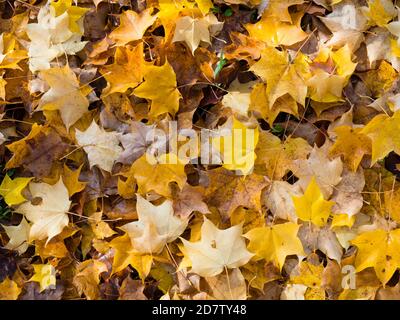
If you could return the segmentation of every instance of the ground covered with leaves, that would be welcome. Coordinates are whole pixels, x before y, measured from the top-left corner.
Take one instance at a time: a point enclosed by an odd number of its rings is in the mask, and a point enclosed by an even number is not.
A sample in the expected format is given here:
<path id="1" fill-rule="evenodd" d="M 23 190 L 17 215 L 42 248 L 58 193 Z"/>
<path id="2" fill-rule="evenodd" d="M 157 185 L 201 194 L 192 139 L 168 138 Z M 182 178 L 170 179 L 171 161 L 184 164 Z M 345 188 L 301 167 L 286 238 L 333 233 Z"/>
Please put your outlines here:
<path id="1" fill-rule="evenodd" d="M 400 15 L 395 1 L 383 0 L 106 0 L 0 0 L 0 155 L 1 159 L 0 212 L 0 299 L 124 299 L 400 299 L 400 184 L 396 177 L 400 174 Z M 199 155 L 210 142 L 213 162 Z M 146 139 L 156 131 L 153 141 Z M 244 133 L 239 139 L 233 132 Z"/>

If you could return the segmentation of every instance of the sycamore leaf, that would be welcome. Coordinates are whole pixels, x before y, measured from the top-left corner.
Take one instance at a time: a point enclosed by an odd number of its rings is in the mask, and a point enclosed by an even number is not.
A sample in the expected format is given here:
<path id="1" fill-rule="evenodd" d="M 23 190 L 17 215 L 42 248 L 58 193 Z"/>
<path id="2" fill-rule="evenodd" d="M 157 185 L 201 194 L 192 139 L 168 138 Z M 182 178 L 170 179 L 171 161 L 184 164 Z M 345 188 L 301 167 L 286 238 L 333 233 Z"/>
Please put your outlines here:
<path id="1" fill-rule="evenodd" d="M 251 67 L 251 70 L 263 79 L 267 84 L 267 88 L 266 90 L 270 105 L 273 105 L 278 98 L 286 94 L 292 96 L 294 100 L 303 105 L 304 105 L 307 92 L 307 88 L 304 82 L 304 79 L 308 74 L 305 56 L 299 54 L 292 64 L 290 63 L 288 53 L 284 51 L 278 51 L 276 48 L 268 47 L 262 51 L 261 59 Z"/>
<path id="2" fill-rule="evenodd" d="M 331 213 L 331 209 L 335 202 L 325 200 L 321 191 L 316 181 L 315 177 L 313 177 L 310 182 L 303 196 L 299 197 L 293 197 L 293 201 L 296 211 L 297 215 L 301 220 L 306 221 L 310 221 L 316 225 L 321 226 L 325 225 Z"/>
<path id="3" fill-rule="evenodd" d="M 123 270 L 130 265 L 138 272 L 140 278 L 144 281 L 144 280 L 150 272 L 152 266 L 153 260 L 153 255 L 145 255 L 139 254 L 133 250 L 131 240 L 128 234 L 126 234 L 112 240 L 109 244 L 114 251 L 114 256 L 112 270 L 113 274 Z"/>
<path id="4" fill-rule="evenodd" d="M 228 107 L 233 109 L 233 110 L 241 115 L 246 115 L 251 101 L 251 96 L 252 88 L 256 82 L 241 83 L 236 80 L 229 86 L 229 92 L 225 95 L 221 101 L 224 107 Z"/>
<path id="5" fill-rule="evenodd" d="M 277 18 L 281 21 L 284 22 L 289 22 L 289 23 L 293 22 L 292 16 L 290 15 L 289 11 L 289 7 L 302 4 L 306 1 L 302 0 L 292 0 L 280 1 L 276 1 L 272 0 L 274 1 L 269 1 L 269 3 L 263 15 L 263 16 L 267 16 Z"/>
<path id="6" fill-rule="evenodd" d="M 135 88 L 140 84 L 143 78 L 144 67 L 143 50 L 143 44 L 141 43 L 134 47 L 129 46 L 117 47 L 115 55 L 115 59 L 113 64 L 104 66 L 100 70 L 101 73 L 107 81 L 108 85 L 103 91 L 102 95 L 106 96 L 116 92 L 124 93 L 130 88 Z"/>
<path id="7" fill-rule="evenodd" d="M 102 212 L 95 212 L 91 214 L 90 213 L 89 219 L 90 217 L 89 223 L 94 234 L 96 238 L 102 240 L 109 237 L 117 233 L 110 227 L 111 226 L 101 219 L 103 214 Z"/>
<path id="8" fill-rule="evenodd" d="M 132 92 L 136 95 L 136 96 L 147 99 L 152 101 L 151 104 L 149 116 L 154 118 L 161 114 L 170 113 L 173 115 L 179 110 L 179 100 L 181 99 L 181 95 L 177 88 L 176 75 L 171 65 L 166 61 L 164 65 L 159 67 L 157 66 L 145 66 L 144 82 Z M 157 91 L 153 89 L 157 87 Z"/>
<path id="9" fill-rule="evenodd" d="M 119 138 L 120 134 L 116 132 L 108 132 L 98 126 L 94 120 L 93 121 L 90 126 L 83 132 L 77 129 L 76 130 L 76 138 L 80 146 L 82 146 L 88 156 L 90 167 L 96 165 L 100 168 L 108 172 L 111 172 L 114 163 L 123 150 L 119 145 Z"/>
<path id="10" fill-rule="evenodd" d="M 146 296 L 143 292 L 145 288 L 141 280 L 134 280 L 129 276 L 127 276 L 124 281 L 123 281 L 119 290 L 120 295 L 118 299 L 121 300 L 148 300 Z"/>
<path id="11" fill-rule="evenodd" d="M 23 254 L 27 250 L 29 246 L 28 242 L 29 240 L 30 228 L 29 224 L 24 217 L 23 217 L 19 225 L 15 226 L 10 226 L 2 225 L 6 233 L 9 238 L 9 242 L 3 247 L 9 250 L 18 250 L 19 254 Z"/>
<path id="12" fill-rule="evenodd" d="M 335 1 L 340 3 L 335 4 L 331 13 L 330 13 L 324 17 L 319 17 L 330 30 L 330 31 L 335 32 L 343 30 L 347 31 L 352 30 L 363 31 L 367 29 L 367 19 L 363 13 L 363 8 L 356 3 L 350 0 L 345 0 L 343 1 Z"/>
<path id="13" fill-rule="evenodd" d="M 48 288 L 54 288 L 56 284 L 56 276 L 55 278 L 56 271 L 54 267 L 50 264 L 33 264 L 34 271 L 34 275 L 28 280 L 30 281 L 34 281 L 39 283 L 40 285 L 40 292 L 41 292 Z"/>
<path id="14" fill-rule="evenodd" d="M 18 178 L 12 179 L 6 174 L 0 186 L 0 194 L 4 199 L 5 202 L 10 206 L 19 204 L 27 200 L 24 197 L 21 193 L 26 187 L 33 178 Z"/>
<path id="15" fill-rule="evenodd" d="M 66 10 L 63 14 L 56 16 L 55 8 L 47 4 L 40 9 L 37 20 L 37 23 L 31 23 L 26 26 L 26 31 L 28 36 L 31 41 L 29 45 L 28 55 L 29 57 L 29 67 L 32 72 L 49 69 L 51 61 L 60 56 L 66 54 L 74 54 L 82 50 L 86 43 L 87 42 L 81 42 L 81 32 L 75 33 L 69 29 L 70 19 L 69 14 Z"/>
<path id="16" fill-rule="evenodd" d="M 292 185 L 285 181 L 273 181 L 271 187 L 263 194 L 264 200 L 266 205 L 275 217 L 291 221 L 297 223 L 297 216 L 292 197 L 295 196 L 299 196 L 302 194 L 300 186 L 297 184 Z"/>
<path id="17" fill-rule="evenodd" d="M 18 43 L 13 35 L 8 33 L 2 33 L 0 36 L 0 69 L 20 69 L 18 63 L 22 60 L 27 58 L 27 52 L 24 50 L 19 50 Z"/>
<path id="18" fill-rule="evenodd" d="M 342 77 L 337 75 L 332 75 L 320 69 L 318 69 L 313 72 L 313 76 L 307 81 L 307 85 L 309 86 L 310 90 L 310 96 L 312 100 L 325 103 L 332 102 L 341 101 L 342 91 L 345 85 L 346 80 Z"/>
<path id="19" fill-rule="evenodd" d="M 164 154 L 157 158 L 155 158 L 147 154 L 145 154 L 133 163 L 127 175 L 128 177 L 133 176 L 138 185 L 138 193 L 143 194 L 154 191 L 165 197 L 171 197 L 171 190 L 168 184 L 171 182 L 176 182 L 181 190 L 185 184 L 187 178 L 184 170 L 185 166 L 175 154 Z M 162 184 L 158 183 L 163 180 Z"/>
<path id="20" fill-rule="evenodd" d="M 235 170 L 244 175 L 251 173 L 256 157 L 254 151 L 257 145 L 259 136 L 259 132 L 258 128 L 253 129 L 248 127 L 234 117 L 228 120 L 224 125 L 219 127 L 215 135 L 212 139 L 212 145 L 222 155 L 223 167 L 229 170 Z"/>
<path id="21" fill-rule="evenodd" d="M 64 227 L 68 225 L 69 219 L 67 213 L 70 207 L 71 203 L 69 199 L 68 191 L 61 179 L 55 185 L 51 185 L 44 183 L 35 183 L 31 182 L 29 185 L 29 189 L 33 199 L 37 198 L 41 199 L 38 204 L 27 201 L 16 208 L 16 212 L 23 214 L 32 224 L 29 236 L 30 240 L 42 240 L 47 238 L 47 242 L 57 235 L 61 233 Z"/>
<path id="22" fill-rule="evenodd" d="M 98 286 L 100 281 L 99 276 L 104 272 L 108 271 L 106 264 L 98 260 L 90 259 L 91 260 L 86 260 L 78 265 L 76 274 L 73 279 L 73 284 L 78 290 L 80 294 L 84 294 L 89 300 L 93 300 L 98 299 L 99 295 L 99 290 Z"/>
<path id="23" fill-rule="evenodd" d="M 204 18 L 198 19 L 199 18 L 194 19 L 189 16 L 185 16 L 177 20 L 173 42 L 184 41 L 188 46 L 193 54 L 202 41 L 203 42 L 210 44 L 210 35 L 207 22 Z"/>
<path id="24" fill-rule="evenodd" d="M 214 299 L 219 300 L 246 300 L 247 296 L 247 288 L 244 276 L 242 274 L 239 268 L 234 269 L 230 270 L 225 274 L 221 274 L 217 276 L 205 278 L 207 284 L 210 288 L 210 294 Z"/>
<path id="25" fill-rule="evenodd" d="M 386 29 L 382 28 L 376 28 L 372 30 L 373 34 L 368 34 L 365 41 L 367 50 L 368 59 L 371 66 L 375 66 L 377 61 L 384 59 L 391 63 L 393 67 L 398 71 L 400 71 L 400 52 L 396 41 L 390 37 L 390 33 Z"/>
<path id="26" fill-rule="evenodd" d="M 201 230 L 201 240 L 197 242 L 190 242 L 181 238 L 184 246 L 182 249 L 186 258 L 190 260 L 191 271 L 203 277 L 211 277 L 220 274 L 226 268 L 230 269 L 239 267 L 247 263 L 253 255 L 247 251 L 245 241 L 242 235 L 242 224 L 224 230 L 218 229 L 209 219 L 205 218 Z"/>
<path id="27" fill-rule="evenodd" d="M 356 68 L 357 64 L 352 62 L 352 52 L 347 44 L 338 50 L 334 51 L 327 48 L 322 49 L 314 60 L 311 69 L 312 77 L 307 80 L 307 84 L 309 87 L 309 96 L 315 101 L 328 103 L 329 102 L 342 101 L 342 91 Z M 317 114 L 321 112 L 316 109 Z M 313 65 L 319 66 L 315 68 Z"/>
<path id="28" fill-rule="evenodd" d="M 380 114 L 373 118 L 360 132 L 370 137 L 372 141 L 372 164 L 385 157 L 389 152 L 393 151 L 400 155 L 400 139 L 397 133 L 400 126 L 400 111 L 396 111 L 391 117 L 386 114 Z"/>
<path id="29" fill-rule="evenodd" d="M 62 119 L 67 129 L 81 118 L 88 110 L 89 102 L 86 96 L 91 90 L 87 87 L 81 87 L 77 78 L 73 71 L 67 66 L 60 68 L 53 68 L 41 72 L 40 75 L 46 81 L 50 88 L 41 98 L 39 102 L 38 110 L 59 110 Z"/>
<path id="30" fill-rule="evenodd" d="M 356 171 L 363 157 L 367 154 L 371 154 L 371 142 L 370 138 L 366 135 L 360 132 L 362 130 L 358 128 L 354 129 L 348 126 L 339 126 L 334 130 L 337 135 L 337 139 L 333 145 L 330 150 L 330 156 L 335 157 L 342 155 L 344 159 L 344 163 L 354 172 Z"/>
<path id="31" fill-rule="evenodd" d="M 386 61 L 382 61 L 379 65 L 378 69 L 372 70 L 367 72 L 363 79 L 365 84 L 370 91 L 373 97 L 380 97 L 384 96 L 387 91 L 392 87 L 398 76 L 398 72 Z"/>
<path id="32" fill-rule="evenodd" d="M 265 166 L 266 173 L 269 178 L 279 180 L 293 167 L 293 161 L 297 160 L 306 159 L 312 149 L 307 142 L 307 141 L 301 138 L 288 138 L 282 142 L 280 139 L 271 133 L 265 131 L 261 131 L 259 142 L 255 151 L 257 156 L 256 163 Z"/>
<path id="33" fill-rule="evenodd" d="M 154 132 L 155 129 L 153 125 L 147 125 L 141 122 L 133 122 L 131 125 L 130 131 L 119 138 L 124 150 L 120 155 L 117 161 L 125 164 L 131 164 L 143 155 L 146 151 L 152 144 L 147 139 L 150 134 Z"/>
<path id="34" fill-rule="evenodd" d="M 294 284 L 301 284 L 305 285 L 310 288 L 321 288 L 322 282 L 322 277 L 324 268 L 322 264 L 316 265 L 306 261 L 302 261 L 295 270 L 291 272 L 290 278 L 290 282 Z"/>
<path id="35" fill-rule="evenodd" d="M 181 235 L 186 228 L 188 221 L 186 217 L 182 219 L 175 216 L 171 200 L 165 200 L 161 205 L 156 206 L 139 195 L 137 195 L 137 202 L 136 207 L 138 215 L 138 221 L 132 222 L 119 227 L 128 234 L 131 240 L 133 249 L 140 254 L 157 254 L 161 252 L 166 244 L 173 241 Z"/>
<path id="36" fill-rule="evenodd" d="M 120 16 L 120 26 L 113 30 L 109 36 L 118 46 L 123 46 L 130 42 L 142 39 L 143 35 L 149 27 L 153 25 L 153 24 L 157 18 L 157 15 L 151 15 L 153 10 L 150 8 L 143 11 L 139 14 L 134 11 L 130 10 L 124 11 Z"/>
<path id="37" fill-rule="evenodd" d="M 217 207 L 224 220 L 228 220 L 235 209 L 241 206 L 259 211 L 261 208 L 261 203 L 260 199 L 262 190 L 268 185 L 267 181 L 264 177 L 253 173 L 246 176 L 239 176 L 234 173 L 223 168 L 218 168 L 209 172 L 209 186 L 206 191 L 206 198 L 205 200 L 209 207 Z"/>
<path id="38" fill-rule="evenodd" d="M 215 26 L 219 29 L 222 25 L 213 14 L 211 14 L 205 17 L 192 19 L 194 18 L 187 16 L 180 18 L 176 21 L 176 26 L 174 36 L 172 42 L 184 41 L 188 46 L 193 54 L 199 46 L 202 41 L 211 45 L 210 38 L 210 28 Z"/>
<path id="39" fill-rule="evenodd" d="M 176 215 L 182 218 L 188 217 L 192 212 L 197 211 L 206 214 L 210 212 L 207 205 L 204 201 L 204 196 L 199 189 L 199 188 L 191 186 L 187 183 L 183 188 L 181 192 L 178 193 L 176 198 L 174 198 L 173 208 Z"/>
<path id="40" fill-rule="evenodd" d="M 328 226 L 320 227 L 312 223 L 306 223 L 301 225 L 300 230 L 299 228 L 298 236 L 302 243 L 304 250 L 305 254 L 310 254 L 314 252 L 318 249 L 322 252 L 329 258 L 340 262 L 343 254 L 343 249 L 341 244 L 338 238 L 338 234 L 334 231 Z"/>
<path id="41" fill-rule="evenodd" d="M 395 17 L 397 13 L 394 5 L 391 0 L 368 0 L 368 8 L 363 12 L 369 20 L 371 24 L 375 24 L 381 27 L 387 26 L 387 23 Z"/>
<path id="42" fill-rule="evenodd" d="M 307 94 L 307 85 L 305 84 L 305 80 L 308 76 L 309 72 L 308 69 L 307 58 L 303 54 L 299 53 L 293 62 L 289 62 L 289 54 L 285 51 L 280 51 L 272 47 L 266 47 L 262 52 L 261 59 L 254 64 L 250 69 L 264 81 L 267 83 L 266 93 L 270 105 L 274 105 L 277 100 L 287 94 L 291 96 L 297 103 L 304 105 Z"/>
<path id="43" fill-rule="evenodd" d="M 28 135 L 24 138 L 7 145 L 7 148 L 13 153 L 13 157 L 7 162 L 6 167 L 7 169 L 22 166 L 30 172 L 37 178 L 42 178 L 49 177 L 57 165 L 57 161 L 65 155 L 68 151 L 68 146 L 61 138 L 54 129 L 48 126 L 41 126 L 34 123 Z M 58 176 L 54 179 L 57 180 Z"/>
<path id="44" fill-rule="evenodd" d="M 342 175 L 342 179 L 340 183 L 336 186 L 331 199 L 335 204 L 332 209 L 332 212 L 341 215 L 343 214 L 348 217 L 345 220 L 349 219 L 359 213 L 364 204 L 364 201 L 362 193 L 365 183 L 364 171 L 360 167 L 356 172 L 352 172 L 352 171 L 345 168 Z"/>
<path id="45" fill-rule="evenodd" d="M 359 272 L 369 267 L 374 268 L 377 276 L 383 285 L 387 283 L 393 275 L 396 270 L 400 267 L 400 253 L 398 249 L 400 245 L 400 229 L 396 229 L 391 231 L 387 231 L 378 229 L 373 231 L 365 232 L 361 234 L 350 242 L 358 248 L 355 263 L 356 271 Z"/>
<path id="46" fill-rule="evenodd" d="M 340 182 L 343 169 L 343 164 L 340 157 L 335 158 L 332 160 L 327 156 L 330 146 L 327 142 L 320 148 L 314 147 L 309 155 L 308 159 L 298 159 L 293 161 L 293 165 L 291 168 L 293 172 L 299 179 L 299 183 L 304 191 L 312 178 L 315 177 L 316 181 L 321 189 L 322 192 L 325 197 L 329 197 L 332 193 L 335 185 L 336 185 Z"/>
<path id="47" fill-rule="evenodd" d="M 268 262 L 272 261 L 281 271 L 287 256 L 292 255 L 304 256 L 304 253 L 302 245 L 297 235 L 300 226 L 291 222 L 287 222 L 287 223 L 255 228 L 246 233 L 245 237 L 250 240 L 248 247 L 250 251 L 255 253 L 256 257 L 264 259 Z"/>
<path id="48" fill-rule="evenodd" d="M 300 26 L 302 15 L 298 13 L 291 16 L 292 21 L 288 22 L 282 21 L 280 17 L 276 17 L 264 14 L 261 20 L 255 24 L 247 24 L 246 27 L 251 37 L 254 39 L 265 42 L 270 46 L 280 46 L 278 45 L 290 46 L 302 41 L 307 38 L 307 33 L 302 30 Z"/>
<path id="49" fill-rule="evenodd" d="M 72 6 L 72 1 L 74 0 L 59 0 L 56 2 L 52 2 L 51 5 L 55 10 L 55 16 L 59 16 L 65 13 L 65 11 L 68 15 L 69 19 L 69 24 L 68 28 L 73 32 L 77 33 L 81 32 L 82 28 L 79 24 L 80 24 L 79 21 L 89 9 L 84 8 L 77 6 Z M 77 2 L 74 1 L 76 5 Z"/>
<path id="50" fill-rule="evenodd" d="M 77 169 L 76 170 L 72 170 L 65 164 L 64 164 L 62 177 L 64 184 L 68 191 L 70 197 L 84 189 L 86 185 L 86 182 L 83 182 L 79 181 L 79 178 L 83 164 Z"/>

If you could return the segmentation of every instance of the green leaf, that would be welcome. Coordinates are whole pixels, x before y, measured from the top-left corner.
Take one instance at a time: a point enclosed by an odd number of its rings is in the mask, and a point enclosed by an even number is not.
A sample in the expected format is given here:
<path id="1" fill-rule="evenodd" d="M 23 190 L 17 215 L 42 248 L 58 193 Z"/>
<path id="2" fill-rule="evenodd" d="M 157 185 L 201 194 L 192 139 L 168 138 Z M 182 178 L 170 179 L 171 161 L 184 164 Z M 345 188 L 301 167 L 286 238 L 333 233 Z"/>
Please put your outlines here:
<path id="1" fill-rule="evenodd" d="M 221 9 L 218 7 L 214 7 L 211 9 L 212 13 L 217 14 L 221 12 Z"/>
<path id="2" fill-rule="evenodd" d="M 217 64 L 217 65 L 214 71 L 214 78 L 216 78 L 228 61 L 228 60 L 224 58 L 223 54 L 222 54 L 218 63 Z"/>
<path id="3" fill-rule="evenodd" d="M 232 16 L 233 14 L 233 10 L 231 8 L 227 8 L 224 13 L 225 16 L 228 17 Z"/>

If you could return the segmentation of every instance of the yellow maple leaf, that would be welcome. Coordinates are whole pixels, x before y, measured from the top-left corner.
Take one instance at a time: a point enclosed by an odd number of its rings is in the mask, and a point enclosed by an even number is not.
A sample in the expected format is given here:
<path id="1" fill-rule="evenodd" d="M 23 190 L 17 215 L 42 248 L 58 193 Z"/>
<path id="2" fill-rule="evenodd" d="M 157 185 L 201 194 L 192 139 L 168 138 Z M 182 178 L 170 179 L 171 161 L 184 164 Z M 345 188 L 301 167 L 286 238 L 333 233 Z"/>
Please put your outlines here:
<path id="1" fill-rule="evenodd" d="M 41 72 L 41 76 L 48 84 L 51 88 L 40 98 L 38 109 L 41 110 L 59 110 L 62 119 L 67 129 L 67 130 L 83 116 L 88 110 L 89 102 L 86 96 L 91 90 L 89 86 L 85 86 L 81 87 L 75 73 L 67 66 L 61 68 L 59 67 L 52 68 Z"/>
<path id="2" fill-rule="evenodd" d="M 285 261 L 286 257 L 290 255 L 297 255 L 301 256 L 305 255 L 304 253 L 302 244 L 300 240 L 297 236 L 298 231 L 300 226 L 291 222 L 286 223 L 273 225 L 274 226 L 269 226 L 254 228 L 244 235 L 248 239 L 250 240 L 248 247 L 250 251 L 256 254 L 256 257 L 264 259 L 269 262 L 270 261 L 274 263 L 281 271 Z"/>
<path id="3" fill-rule="evenodd" d="M 138 186 L 138 193 L 142 194 L 146 194 L 147 192 L 154 191 L 163 196 L 167 197 L 171 197 L 171 190 L 168 184 L 171 182 L 176 182 L 181 190 L 186 182 L 186 176 L 184 168 L 185 164 L 180 162 L 177 156 L 173 154 L 164 154 L 157 158 L 152 157 L 147 154 L 145 154 L 133 163 L 129 171 L 126 175 L 127 177 L 132 176 L 135 178 Z M 163 184 L 159 182 L 163 180 Z"/>
<path id="4" fill-rule="evenodd" d="M 151 104 L 149 116 L 153 118 L 163 114 L 168 113 L 175 115 L 179 108 L 179 100 L 181 99 L 181 95 L 177 87 L 176 75 L 171 65 L 166 61 L 164 65 L 160 66 L 146 66 L 145 69 L 144 82 L 132 92 L 138 97 L 151 100 Z"/>
<path id="5" fill-rule="evenodd" d="M 213 146 L 221 153 L 223 162 L 223 167 L 229 170 L 236 170 L 241 172 L 241 174 L 246 175 L 252 171 L 256 157 L 254 151 L 258 143 L 259 133 L 258 126 L 254 129 L 249 128 L 234 117 L 233 117 L 218 129 L 221 135 L 213 138 L 212 141 Z"/>
<path id="6" fill-rule="evenodd" d="M 321 288 L 323 272 L 324 268 L 322 264 L 316 265 L 306 261 L 302 261 L 299 265 L 296 274 L 291 274 L 290 282 L 294 284 L 301 284 L 307 286 L 307 287 L 316 289 Z"/>
<path id="7" fill-rule="evenodd" d="M 247 24 L 246 27 L 250 35 L 250 37 L 256 40 L 262 41 L 266 43 L 270 46 L 281 46 L 279 45 L 289 46 L 293 45 L 307 38 L 307 33 L 302 30 L 300 26 L 301 20 L 303 13 L 296 13 L 291 16 L 291 20 L 294 22 L 284 22 L 279 18 L 265 14 L 263 16 L 261 20 L 255 24 Z"/>
<path id="8" fill-rule="evenodd" d="M 33 178 L 18 178 L 12 179 L 6 174 L 0 186 L 0 194 L 4 199 L 6 203 L 10 206 L 17 205 L 27 200 L 20 194 L 26 187 Z"/>
<path id="9" fill-rule="evenodd" d="M 107 267 L 105 263 L 98 260 L 90 259 L 84 261 L 77 266 L 77 272 L 73 279 L 73 284 L 78 290 L 80 294 L 84 293 L 86 297 L 90 300 L 94 300 L 99 298 L 100 291 L 98 286 L 100 281 L 99 276 L 100 278 L 101 273 L 108 271 Z"/>
<path id="10" fill-rule="evenodd" d="M 396 16 L 397 12 L 391 0 L 372 0 L 368 1 L 368 8 L 364 9 L 364 14 L 368 17 L 372 25 L 377 25 L 381 27 L 385 27 L 389 21 L 390 21 Z"/>
<path id="11" fill-rule="evenodd" d="M 31 130 L 27 136 L 8 145 L 7 146 L 8 149 L 13 153 L 13 157 L 8 161 L 6 165 L 6 169 L 13 168 L 19 166 L 21 161 L 22 157 L 26 156 L 28 153 L 26 150 L 27 143 L 30 139 L 34 139 L 37 136 L 43 131 L 45 131 L 46 127 L 36 124 L 38 123 L 33 123 Z"/>
<path id="12" fill-rule="evenodd" d="M 29 246 L 28 242 L 29 240 L 30 226 L 24 217 L 23 217 L 19 225 L 15 226 L 10 226 L 2 225 L 6 233 L 9 238 L 9 242 L 3 247 L 9 250 L 15 250 L 19 252 L 19 254 L 23 254 L 27 250 Z"/>
<path id="13" fill-rule="evenodd" d="M 211 0 L 195 0 L 197 4 L 198 8 L 199 8 L 203 15 L 206 15 L 210 10 L 214 6 Z"/>
<path id="14" fill-rule="evenodd" d="M 76 170 L 72 170 L 65 164 L 64 164 L 62 177 L 65 186 L 68 190 L 68 192 L 70 197 L 76 193 L 80 192 L 81 191 L 85 188 L 87 182 L 83 182 L 79 181 L 79 178 L 83 164 L 77 169 Z"/>
<path id="15" fill-rule="evenodd" d="M 123 46 L 130 42 L 142 39 L 143 35 L 149 27 L 153 25 L 153 24 L 157 18 L 157 14 L 152 16 L 151 14 L 154 9 L 150 8 L 143 11 L 139 14 L 132 10 L 128 10 L 123 12 L 120 16 L 120 25 L 110 33 L 109 37 L 119 46 Z"/>
<path id="16" fill-rule="evenodd" d="M 290 62 L 289 56 L 287 51 L 280 51 L 271 47 L 266 47 L 262 52 L 261 59 L 250 68 L 256 75 L 260 76 L 263 81 L 267 83 L 266 90 L 266 94 L 269 106 L 273 106 L 278 99 L 286 95 L 289 95 L 296 102 L 304 106 L 308 90 L 305 81 L 309 76 L 309 69 L 307 57 L 301 53 L 298 53 L 294 61 Z M 294 115 L 297 115 L 297 107 L 295 111 Z"/>
<path id="17" fill-rule="evenodd" d="M 30 230 L 30 240 L 42 240 L 47 238 L 47 242 L 57 235 L 61 233 L 64 227 L 68 225 L 69 220 L 67 212 L 70 208 L 71 202 L 69 198 L 68 192 L 61 179 L 55 185 L 51 185 L 44 183 L 35 183 L 31 182 L 29 185 L 29 189 L 32 195 L 32 198 L 40 197 L 42 199 L 40 204 L 33 204 L 29 201 L 20 205 L 15 209 L 19 213 L 24 214 L 27 219 L 33 223 Z"/>
<path id="18" fill-rule="evenodd" d="M 2 33 L 0 36 L 0 69 L 21 69 L 18 63 L 22 60 L 28 58 L 26 50 L 20 50 L 16 39 L 13 34 L 7 33 Z"/>
<path id="19" fill-rule="evenodd" d="M 58 0 L 57 2 L 53 1 L 52 0 L 51 5 L 55 10 L 56 17 L 57 16 L 59 16 L 66 12 L 68 14 L 69 20 L 69 28 L 72 32 L 77 33 L 83 33 L 83 27 L 79 27 L 79 21 L 89 9 L 80 7 L 78 6 L 72 6 L 72 0 Z"/>
<path id="20" fill-rule="evenodd" d="M 56 271 L 54 267 L 50 264 L 33 264 L 34 271 L 34 275 L 28 280 L 30 281 L 34 281 L 39 283 L 40 285 L 40 292 L 44 291 L 46 289 L 50 288 L 54 288 L 56 284 L 56 276 L 55 278 Z"/>
<path id="21" fill-rule="evenodd" d="M 316 181 L 315 177 L 312 178 L 303 196 L 299 197 L 292 197 L 295 208 L 297 215 L 301 220 L 306 221 L 310 221 L 316 225 L 321 226 L 325 225 L 331 213 L 331 209 L 334 204 L 334 201 L 326 201 Z"/>
<path id="22" fill-rule="evenodd" d="M 158 10 L 159 8 L 158 16 L 164 28 L 167 40 L 172 33 L 175 26 L 176 21 L 178 20 L 179 16 L 182 11 L 189 11 L 190 15 L 194 18 L 202 15 L 204 16 L 209 13 L 210 9 L 214 6 L 211 0 L 197 0 L 193 1 L 187 0 L 172 1 L 168 0 L 158 0 Z M 198 10 L 196 7 L 197 4 Z"/>
<path id="23" fill-rule="evenodd" d="M 400 126 L 400 111 L 396 111 L 392 116 L 385 114 L 380 114 L 374 117 L 360 132 L 370 137 L 372 141 L 372 164 L 383 158 L 392 151 L 397 152 L 395 153 L 400 154 L 400 139 L 398 133 Z"/>
<path id="24" fill-rule="evenodd" d="M 363 81 L 374 97 L 379 97 L 383 96 L 385 92 L 391 88 L 398 77 L 398 73 L 387 61 L 383 60 L 379 65 L 378 69 L 368 71 L 363 79 Z"/>
<path id="25" fill-rule="evenodd" d="M 400 229 L 388 231 L 378 229 L 373 231 L 363 232 L 350 242 L 358 248 L 355 263 L 356 271 L 359 272 L 369 267 L 374 268 L 377 276 L 384 286 L 388 282 L 398 268 L 400 268 L 400 252 L 398 249 L 400 246 Z"/>
<path id="26" fill-rule="evenodd" d="M 89 162 L 91 167 L 95 165 L 106 171 L 111 172 L 114 163 L 123 150 L 119 145 L 119 138 L 120 134 L 114 131 L 109 132 L 99 127 L 95 121 L 93 120 L 90 126 L 85 131 L 75 130 L 76 134 L 76 138 L 80 146 L 82 146 L 85 151 L 88 155 Z"/>
<path id="27" fill-rule="evenodd" d="M 293 20 L 291 15 L 289 12 L 289 7 L 301 4 L 305 2 L 305 0 L 287 0 L 283 1 L 275 0 L 270 0 L 267 9 L 263 14 L 263 16 L 267 16 L 276 18 L 283 22 L 293 23 Z"/>
<path id="28" fill-rule="evenodd" d="M 113 64 L 104 66 L 100 68 L 100 72 L 108 82 L 107 87 L 103 89 L 102 96 L 106 96 L 116 92 L 124 93 L 130 88 L 135 88 L 140 84 L 143 78 L 144 68 L 143 48 L 143 44 L 141 43 L 134 47 L 129 46 L 121 47 L 117 47 Z"/>
<path id="29" fill-rule="evenodd" d="M 342 101 L 342 90 L 347 84 L 349 79 L 356 69 L 357 63 L 352 63 L 352 52 L 349 46 L 347 44 L 338 50 L 334 51 L 328 48 L 321 49 L 317 56 L 313 61 L 313 65 L 311 67 L 312 76 L 306 82 L 309 87 L 309 96 L 315 101 L 327 103 L 339 101 Z M 317 114 L 320 114 L 320 110 L 316 109 Z"/>
<path id="30" fill-rule="evenodd" d="M 313 150 L 306 140 L 299 138 L 288 138 L 284 141 L 271 133 L 264 131 L 260 132 L 260 139 L 255 151 L 257 156 L 256 164 L 260 164 L 265 166 L 266 173 L 269 178 L 275 180 L 280 180 L 291 168 L 294 160 L 303 159 L 307 159 L 308 154 Z"/>
<path id="31" fill-rule="evenodd" d="M 190 266 L 192 272 L 196 273 L 204 277 L 212 277 L 217 275 L 224 271 L 224 268 L 237 268 L 247 263 L 253 255 L 246 249 L 245 240 L 242 235 L 242 224 L 237 225 L 224 230 L 218 229 L 209 219 L 205 218 L 201 228 L 201 240 L 196 242 L 190 242 L 181 238 L 183 245 L 181 249 L 187 261 L 184 262 L 185 266 Z"/>
<path id="32" fill-rule="evenodd" d="M 365 154 L 371 154 L 371 139 L 366 135 L 360 132 L 362 130 L 359 128 L 352 128 L 349 126 L 339 126 L 334 130 L 337 135 L 337 139 L 333 145 L 330 150 L 330 156 L 335 157 L 342 155 L 346 164 L 354 173 L 357 169 L 362 159 Z"/>
<path id="33" fill-rule="evenodd" d="M 140 278 L 144 281 L 144 280 L 150 272 L 153 261 L 153 255 L 145 255 L 139 254 L 133 250 L 130 238 L 128 234 L 118 237 L 114 238 L 110 243 L 110 247 L 114 249 L 114 256 L 112 270 L 113 274 L 121 271 L 130 265 L 138 272 Z"/>
<path id="34" fill-rule="evenodd" d="M 121 226 L 120 229 L 126 232 L 129 236 L 131 240 L 133 250 L 140 254 L 157 254 L 161 253 L 167 243 L 171 242 L 178 238 L 185 230 L 188 222 L 187 219 L 181 219 L 175 216 L 171 200 L 165 200 L 161 205 L 156 206 L 139 195 L 137 195 L 137 202 L 136 207 L 138 216 L 138 220 Z"/>
<path id="35" fill-rule="evenodd" d="M 209 29 L 214 26 L 214 27 L 219 26 L 221 27 L 222 25 L 214 15 L 211 14 L 207 16 L 200 18 L 193 18 L 189 16 L 185 16 L 180 18 L 176 21 L 176 25 L 174 35 L 172 42 L 184 41 L 190 49 L 193 55 L 195 51 L 199 46 L 201 42 L 211 44 L 211 38 L 210 40 L 211 33 Z"/>

